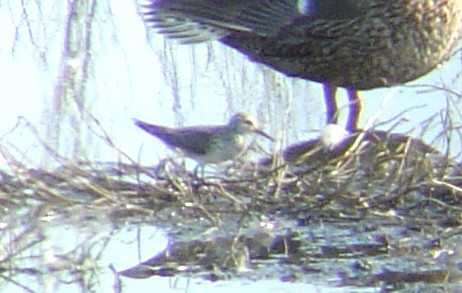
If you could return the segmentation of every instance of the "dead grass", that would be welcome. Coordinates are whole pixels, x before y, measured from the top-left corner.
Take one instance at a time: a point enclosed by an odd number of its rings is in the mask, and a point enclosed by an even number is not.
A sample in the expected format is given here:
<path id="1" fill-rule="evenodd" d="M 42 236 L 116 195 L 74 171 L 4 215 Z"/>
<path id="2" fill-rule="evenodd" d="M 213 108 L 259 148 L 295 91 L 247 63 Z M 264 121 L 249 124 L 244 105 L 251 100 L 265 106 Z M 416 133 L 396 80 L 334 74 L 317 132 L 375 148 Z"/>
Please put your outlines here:
<path id="1" fill-rule="evenodd" d="M 175 220 L 192 223 L 204 218 L 210 227 L 219 227 L 231 219 L 244 223 L 243 219 L 256 219 L 280 217 L 301 220 L 307 225 L 323 222 L 340 223 L 347 221 L 358 223 L 371 217 L 387 219 L 391 216 L 398 218 L 401 224 L 420 227 L 423 233 L 431 233 L 432 237 L 445 241 L 460 234 L 457 229 L 460 224 L 462 185 L 461 166 L 446 154 L 442 154 L 423 142 L 405 135 L 370 130 L 366 133 L 355 136 L 333 150 L 327 150 L 319 146 L 318 141 L 303 142 L 287 149 L 283 156 L 290 164 L 284 163 L 281 156 L 276 155 L 258 162 L 236 161 L 202 177 L 190 172 L 177 160 L 165 160 L 155 167 L 141 166 L 120 151 L 105 132 L 100 132 L 103 139 L 131 163 L 72 162 L 60 156 L 47 145 L 46 150 L 62 165 L 51 170 L 32 168 L 13 155 L 16 150 L 3 144 L 0 155 L 8 162 L 8 168 L 0 172 L 0 199 L 4 218 L 12 214 L 26 211 L 29 220 L 34 219 L 39 220 L 57 213 L 95 213 L 106 216 L 116 222 L 147 216 L 158 226 L 168 226 L 168 215 L 176 214 Z M 10 250 L 3 252 L 2 263 L 14 263 L 15 257 L 44 239 L 35 227 L 26 225 L 10 239 Z M 242 236 L 234 234 L 230 247 L 242 246 L 244 242 Z M 6 221 L 3 229 L 17 229 L 18 223 Z M 15 274 L 26 271 L 3 267 L 5 271 Z M 451 136 L 441 132 L 438 139 L 450 140 Z M 233 248 L 223 260 L 228 267 Z M 74 257 L 75 265 L 83 259 Z M 13 282 L 11 275 L 6 281 Z"/>

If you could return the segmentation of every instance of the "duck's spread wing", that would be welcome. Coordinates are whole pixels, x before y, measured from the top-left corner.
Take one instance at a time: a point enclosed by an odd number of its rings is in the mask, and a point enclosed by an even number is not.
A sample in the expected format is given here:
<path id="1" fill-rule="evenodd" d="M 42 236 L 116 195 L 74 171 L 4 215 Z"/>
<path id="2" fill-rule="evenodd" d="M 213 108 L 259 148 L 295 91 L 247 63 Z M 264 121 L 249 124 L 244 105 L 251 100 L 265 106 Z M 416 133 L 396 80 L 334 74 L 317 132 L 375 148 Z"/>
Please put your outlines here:
<path id="1" fill-rule="evenodd" d="M 233 0 L 151 0 L 143 6 L 142 12 L 146 21 L 168 37 L 175 38 L 186 43 L 200 42 L 212 39 L 217 39 L 236 32 L 246 32 L 263 36 L 276 36 L 293 25 L 308 24 L 313 21 L 326 20 L 351 20 L 364 14 L 370 7 L 373 1 L 369 0 Z"/>

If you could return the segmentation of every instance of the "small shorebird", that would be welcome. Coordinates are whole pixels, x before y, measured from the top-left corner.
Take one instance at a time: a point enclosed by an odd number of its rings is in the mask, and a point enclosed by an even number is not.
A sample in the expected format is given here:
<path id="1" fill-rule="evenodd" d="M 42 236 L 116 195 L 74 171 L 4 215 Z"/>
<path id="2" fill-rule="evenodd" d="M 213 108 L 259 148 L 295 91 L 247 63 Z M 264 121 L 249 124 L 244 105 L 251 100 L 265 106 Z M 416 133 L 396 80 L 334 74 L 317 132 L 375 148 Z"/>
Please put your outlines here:
<path id="1" fill-rule="evenodd" d="M 244 135 L 254 133 L 261 135 L 273 141 L 273 138 L 260 129 L 259 129 L 255 120 L 249 115 L 242 113 L 237 113 L 230 118 L 229 122 L 225 125 L 206 125 L 176 128 L 155 125 L 134 119 L 135 124 L 142 129 L 161 140 L 167 145 L 177 150 L 196 161 L 201 165 L 212 163 L 219 163 L 224 161 L 233 159 L 243 152 L 245 145 Z"/>
<path id="2" fill-rule="evenodd" d="M 149 0 L 142 11 L 145 21 L 160 33 L 184 43 L 196 43 L 215 39 L 249 56 L 251 60 L 265 64 L 289 76 L 323 83 L 328 123 L 337 123 L 336 87 L 345 87 L 349 100 L 349 115 L 346 128 L 349 132 L 356 129 L 361 107 L 358 91 L 401 84 L 425 75 L 449 57 L 461 36 L 462 28 L 462 0 L 222 0 Z"/>

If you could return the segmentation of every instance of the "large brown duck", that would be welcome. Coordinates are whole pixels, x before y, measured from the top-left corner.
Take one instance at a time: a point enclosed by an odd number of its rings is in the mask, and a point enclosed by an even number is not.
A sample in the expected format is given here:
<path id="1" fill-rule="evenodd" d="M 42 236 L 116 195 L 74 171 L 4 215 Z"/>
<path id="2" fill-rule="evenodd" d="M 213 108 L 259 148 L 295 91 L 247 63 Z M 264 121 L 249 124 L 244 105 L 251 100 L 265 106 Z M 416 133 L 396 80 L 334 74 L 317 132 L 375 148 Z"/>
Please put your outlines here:
<path id="1" fill-rule="evenodd" d="M 337 87 L 344 87 L 347 91 L 350 103 L 349 117 L 346 128 L 352 130 L 356 128 L 361 107 L 357 91 L 402 84 L 426 74 L 449 57 L 461 35 L 462 29 L 462 0 L 150 0 L 144 7 L 143 13 L 146 22 L 168 37 L 177 39 L 185 43 L 195 43 L 215 39 L 242 52 L 254 61 L 263 63 L 289 76 L 320 82 L 324 84 L 327 115 L 327 122 L 336 122 L 337 110 L 335 95 Z"/>

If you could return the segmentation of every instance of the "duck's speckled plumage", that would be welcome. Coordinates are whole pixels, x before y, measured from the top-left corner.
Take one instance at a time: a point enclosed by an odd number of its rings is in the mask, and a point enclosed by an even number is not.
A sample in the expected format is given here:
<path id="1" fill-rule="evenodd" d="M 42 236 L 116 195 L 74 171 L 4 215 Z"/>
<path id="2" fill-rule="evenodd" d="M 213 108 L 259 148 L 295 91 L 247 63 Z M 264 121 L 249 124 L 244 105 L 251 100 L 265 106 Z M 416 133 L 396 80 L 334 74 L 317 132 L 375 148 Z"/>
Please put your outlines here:
<path id="1" fill-rule="evenodd" d="M 427 73 L 449 57 L 462 33 L 462 0 L 294 0 L 151 0 L 145 7 L 144 13 L 146 21 L 159 29 L 162 34 L 188 42 L 197 42 L 215 38 L 247 55 L 253 60 L 267 65 L 287 75 L 347 88 L 351 91 L 371 89 L 401 84 L 419 77 Z"/>

